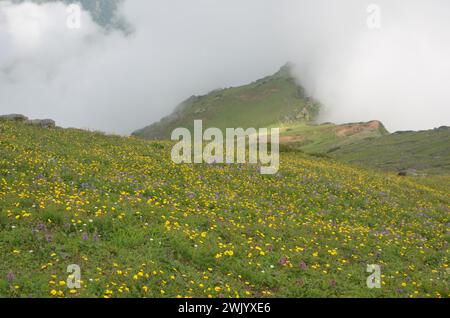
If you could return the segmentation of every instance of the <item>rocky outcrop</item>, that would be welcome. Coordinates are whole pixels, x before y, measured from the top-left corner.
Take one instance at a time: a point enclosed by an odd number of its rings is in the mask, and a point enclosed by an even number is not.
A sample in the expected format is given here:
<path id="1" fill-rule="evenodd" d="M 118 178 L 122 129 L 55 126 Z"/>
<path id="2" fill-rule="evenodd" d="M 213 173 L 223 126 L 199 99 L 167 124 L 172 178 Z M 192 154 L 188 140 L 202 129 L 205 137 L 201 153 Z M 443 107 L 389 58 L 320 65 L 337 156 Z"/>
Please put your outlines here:
<path id="1" fill-rule="evenodd" d="M 409 176 L 417 176 L 419 175 L 417 170 L 415 169 L 403 169 L 398 172 L 398 176 L 404 176 L 402 177 Z"/>
<path id="2" fill-rule="evenodd" d="M 39 120 L 41 119 L 37 119 L 33 120 L 27 120 L 26 123 L 30 125 L 42 127 L 40 128 L 52 128 L 56 127 L 56 124 L 54 120 L 49 119 L 45 119 Z"/>
<path id="3" fill-rule="evenodd" d="M 301 121 L 304 122 L 310 122 L 312 118 L 307 106 L 303 107 L 305 108 L 299 109 L 294 109 L 293 112 L 284 116 L 281 121 L 284 123 L 293 123 Z"/>
<path id="4" fill-rule="evenodd" d="M 43 128 L 52 128 L 56 127 L 56 124 L 54 120 L 50 119 L 35 119 L 31 120 L 27 117 L 23 115 L 19 114 L 9 114 L 7 115 L 1 115 L 0 118 L 0 122 L 1 120 L 5 121 L 9 121 L 22 122 L 29 125 L 37 126 Z"/>
<path id="5" fill-rule="evenodd" d="M 380 121 L 375 120 L 367 123 L 360 123 L 348 124 L 340 125 L 335 128 L 335 132 L 336 136 L 341 137 L 346 137 L 365 132 L 379 132 L 382 134 L 388 133 L 387 132 L 383 125 Z"/>
<path id="6" fill-rule="evenodd" d="M 25 116 L 20 114 L 10 114 L 6 115 L 2 115 L 0 116 L 0 120 L 3 120 L 23 122 L 28 120 L 28 117 Z"/>

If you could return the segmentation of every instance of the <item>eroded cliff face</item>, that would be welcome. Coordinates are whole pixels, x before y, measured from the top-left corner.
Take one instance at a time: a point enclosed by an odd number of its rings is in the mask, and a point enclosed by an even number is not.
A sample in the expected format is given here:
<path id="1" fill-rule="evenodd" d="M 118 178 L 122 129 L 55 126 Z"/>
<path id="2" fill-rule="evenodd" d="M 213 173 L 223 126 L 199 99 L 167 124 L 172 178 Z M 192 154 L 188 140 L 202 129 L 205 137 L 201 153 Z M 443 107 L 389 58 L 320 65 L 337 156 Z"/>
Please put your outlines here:
<path id="1" fill-rule="evenodd" d="M 336 136 L 341 137 L 346 137 L 365 132 L 379 132 L 382 134 L 386 134 L 388 133 L 384 126 L 379 120 L 374 120 L 366 123 L 353 123 L 340 125 L 335 128 L 335 132 Z"/>

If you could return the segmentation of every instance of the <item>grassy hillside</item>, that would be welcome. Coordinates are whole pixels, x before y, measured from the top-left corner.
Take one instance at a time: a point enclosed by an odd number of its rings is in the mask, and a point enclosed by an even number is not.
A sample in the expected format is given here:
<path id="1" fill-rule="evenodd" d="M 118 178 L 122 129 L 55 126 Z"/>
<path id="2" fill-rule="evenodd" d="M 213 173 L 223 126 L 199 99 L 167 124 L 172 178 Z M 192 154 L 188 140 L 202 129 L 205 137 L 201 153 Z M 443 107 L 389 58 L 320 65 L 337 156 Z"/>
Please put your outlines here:
<path id="1" fill-rule="evenodd" d="M 304 94 L 303 88 L 296 83 L 291 74 L 292 65 L 287 64 L 273 75 L 244 86 L 214 91 L 204 96 L 193 96 L 178 106 L 172 114 L 158 122 L 133 133 L 135 136 L 147 139 L 168 140 L 173 130 L 179 127 L 193 128 L 194 119 L 202 119 L 205 127 L 216 127 L 223 129 L 230 127 L 254 128 L 267 127 L 280 127 L 282 150 L 299 150 L 311 154 L 321 154 L 335 158 L 345 162 L 383 170 L 396 172 L 406 170 L 415 173 L 449 174 L 450 170 L 450 130 L 446 128 L 421 132 L 403 132 L 390 135 L 381 122 L 375 120 L 367 123 L 353 123 L 338 125 L 331 123 L 313 124 L 320 111 L 320 104 Z"/>
<path id="2" fill-rule="evenodd" d="M 172 114 L 159 122 L 137 131 L 133 135 L 149 139 L 170 139 L 171 133 L 175 128 L 180 127 L 192 128 L 195 119 L 202 119 L 205 127 L 216 127 L 222 129 L 230 127 L 240 127 L 245 128 L 252 127 L 257 128 L 296 122 L 296 123 L 313 121 L 319 113 L 320 105 L 310 97 L 306 96 L 303 88 L 297 84 L 291 74 L 291 65 L 287 64 L 273 75 L 244 86 L 218 90 L 212 92 L 204 96 L 193 96 L 178 106 Z"/>
<path id="3" fill-rule="evenodd" d="M 283 126 L 280 131 L 281 135 L 280 142 L 284 145 L 291 149 L 298 149 L 308 153 L 327 153 L 340 147 L 371 138 L 377 138 L 389 134 L 381 122 L 377 121 L 373 121 L 366 123 L 357 123 L 338 125 L 330 123 L 326 123 L 318 125 L 303 123 Z"/>
<path id="4" fill-rule="evenodd" d="M 395 171 L 408 170 L 412 171 L 416 170 L 419 173 L 446 174 L 450 174 L 450 127 L 442 127 L 436 129 L 416 132 L 412 131 L 403 132 L 399 132 L 372 139 L 359 141 L 333 149 L 328 153 L 338 159 L 351 163 L 387 170 Z"/>
<path id="5" fill-rule="evenodd" d="M 171 297 L 190 296 L 207 297 L 280 296 L 448 297 L 449 231 L 449 188 L 432 187 L 432 178 L 422 185 L 410 179 L 358 169 L 327 159 L 318 159 L 294 152 L 282 154 L 280 173 L 264 177 L 253 165 L 174 165 L 170 159 L 171 143 L 110 136 L 71 129 L 46 130 L 13 122 L 0 122 L 0 275 L 0 296 L 15 297 Z M 382 269 L 382 289 L 367 289 L 367 264 L 379 264 Z M 68 289 L 66 284 L 68 264 L 81 265 L 82 289 Z"/>
<path id="6" fill-rule="evenodd" d="M 382 124 L 376 121 L 366 123 L 358 123 L 339 125 L 329 123 L 320 125 L 311 125 L 307 124 L 289 125 L 282 128 L 280 141 L 283 145 L 282 150 L 299 150 L 312 154 L 320 154 L 337 159 L 341 161 L 362 166 L 395 172 L 406 171 L 412 174 L 443 174 L 448 175 L 450 171 L 450 128 L 446 127 L 425 131 L 408 131 L 389 134 Z"/>

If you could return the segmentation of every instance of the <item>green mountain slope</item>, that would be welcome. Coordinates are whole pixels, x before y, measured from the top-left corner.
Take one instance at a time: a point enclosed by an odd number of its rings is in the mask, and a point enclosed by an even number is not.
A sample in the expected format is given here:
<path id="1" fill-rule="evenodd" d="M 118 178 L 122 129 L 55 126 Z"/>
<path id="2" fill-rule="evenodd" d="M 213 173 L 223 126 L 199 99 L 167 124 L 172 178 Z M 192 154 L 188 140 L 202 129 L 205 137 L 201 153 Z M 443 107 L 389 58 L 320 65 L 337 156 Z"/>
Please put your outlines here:
<path id="1" fill-rule="evenodd" d="M 314 124 L 320 112 L 320 104 L 311 97 L 306 96 L 303 88 L 296 83 L 292 75 L 292 66 L 288 63 L 273 75 L 244 86 L 214 91 L 204 96 L 193 96 L 178 106 L 172 114 L 158 122 L 133 133 L 134 136 L 148 139 L 169 140 L 173 129 L 180 127 L 192 128 L 195 119 L 203 119 L 205 128 L 214 126 L 223 129 L 230 127 L 254 128 L 267 127 L 280 127 L 282 151 L 298 150 L 311 154 L 323 154 L 350 163 L 391 171 L 409 170 L 413 175 L 415 170 L 421 173 L 450 173 L 450 152 L 449 147 L 450 135 L 448 127 L 420 132 L 401 132 L 390 134 L 381 122 L 375 120 L 367 123 L 353 123 L 338 125 L 332 123 Z"/>
<path id="2" fill-rule="evenodd" d="M 415 131 L 398 132 L 373 139 L 364 140 L 332 149 L 329 154 L 334 157 L 344 161 L 386 170 L 403 171 L 409 170 L 413 175 L 415 170 L 428 173 L 450 173 L 450 127 L 442 127 L 432 130 L 413 132 Z"/>
<path id="3" fill-rule="evenodd" d="M 330 159 L 311 157 L 299 152 L 282 153 L 279 174 L 262 176 L 255 165 L 215 164 L 177 165 L 172 162 L 170 154 L 173 143 L 103 135 L 75 129 L 43 129 L 21 123 L 0 120 L 0 263 L 0 295 L 6 297 L 316 297 L 448 297 L 449 231 L 449 189 L 419 184 L 415 180 L 353 167 Z M 367 264 L 379 264 L 382 269 L 382 288 L 367 289 Z M 65 284 L 69 264 L 78 264 L 82 271 L 81 289 L 71 289 Z"/>
<path id="4" fill-rule="evenodd" d="M 329 123 L 319 124 L 310 124 L 304 123 L 288 125 L 283 126 L 280 131 L 280 143 L 285 146 L 283 150 L 296 149 L 309 153 L 327 153 L 337 148 L 350 144 L 371 138 L 377 138 L 389 134 L 382 123 L 378 121 L 372 121 L 365 123 L 355 123 L 339 125 Z"/>
<path id="5" fill-rule="evenodd" d="M 154 124 L 132 133 L 136 136 L 149 139 L 169 139 L 174 128 L 185 127 L 191 130 L 195 119 L 202 119 L 205 127 L 216 127 L 222 129 L 230 127 L 257 128 L 290 123 L 310 122 L 316 118 L 320 109 L 320 104 L 311 97 L 306 96 L 303 88 L 297 84 L 291 74 L 292 65 L 286 64 L 277 73 L 245 86 L 216 90 L 204 96 L 193 96 L 179 105 L 171 115 Z"/>
<path id="6" fill-rule="evenodd" d="M 412 175 L 419 174 L 450 174 L 450 127 L 441 127 L 436 129 L 416 132 L 412 131 L 389 133 L 379 121 L 373 121 L 368 123 L 358 123 L 339 125 L 329 123 L 320 125 L 311 125 L 303 124 L 285 127 L 281 129 L 280 141 L 283 145 L 281 149 L 285 151 L 298 150 L 312 154 L 322 154 L 345 162 L 388 171 L 405 172 Z"/>

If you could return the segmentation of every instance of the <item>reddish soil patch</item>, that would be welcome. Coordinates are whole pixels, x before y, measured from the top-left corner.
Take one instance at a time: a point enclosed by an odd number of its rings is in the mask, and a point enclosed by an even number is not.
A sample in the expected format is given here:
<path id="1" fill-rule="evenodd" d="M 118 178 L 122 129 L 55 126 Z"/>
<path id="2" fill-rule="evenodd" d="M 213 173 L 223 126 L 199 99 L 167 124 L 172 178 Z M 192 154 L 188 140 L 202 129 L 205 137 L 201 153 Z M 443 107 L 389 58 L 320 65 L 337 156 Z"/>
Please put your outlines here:
<path id="1" fill-rule="evenodd" d="M 305 137 L 301 136 L 280 136 L 279 142 L 283 144 L 295 142 L 299 142 L 305 140 Z"/>
<path id="2" fill-rule="evenodd" d="M 345 137 L 357 134 L 363 132 L 368 131 L 368 132 L 372 131 L 376 131 L 380 129 L 381 125 L 382 124 L 378 121 L 370 121 L 372 122 L 357 124 L 349 124 L 341 125 L 335 128 L 335 132 L 338 137 Z"/>

